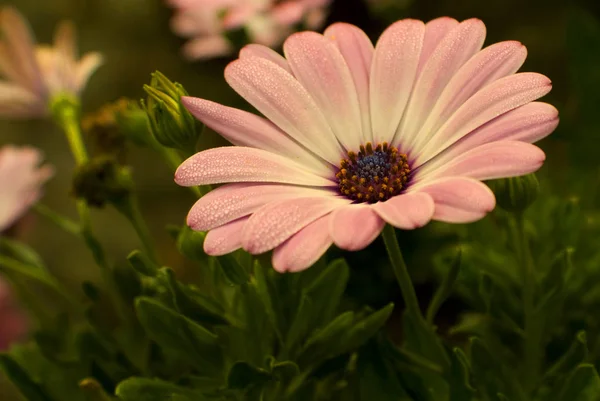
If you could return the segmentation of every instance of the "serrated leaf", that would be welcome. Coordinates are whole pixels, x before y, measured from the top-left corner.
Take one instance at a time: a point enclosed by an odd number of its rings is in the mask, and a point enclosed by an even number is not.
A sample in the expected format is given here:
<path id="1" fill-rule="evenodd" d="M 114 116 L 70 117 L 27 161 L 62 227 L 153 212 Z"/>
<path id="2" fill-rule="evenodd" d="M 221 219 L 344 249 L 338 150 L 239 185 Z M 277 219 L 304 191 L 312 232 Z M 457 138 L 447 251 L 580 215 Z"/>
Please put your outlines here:
<path id="1" fill-rule="evenodd" d="M 354 321 L 354 312 L 348 311 L 338 316 L 324 328 L 316 331 L 309 337 L 305 344 L 299 360 L 306 361 L 317 361 L 322 358 L 335 354 L 337 346 L 339 348 L 339 340 L 351 327 Z"/>
<path id="2" fill-rule="evenodd" d="M 415 316 L 407 310 L 403 316 L 405 342 L 404 347 L 409 350 L 435 363 L 444 369 L 450 366 L 450 361 L 445 349 L 442 344 L 441 340 L 435 332 L 434 327 L 426 321 L 420 316 Z"/>
<path id="3" fill-rule="evenodd" d="M 289 350 L 293 350 L 298 347 L 314 328 L 312 317 L 314 316 L 314 308 L 312 300 L 307 296 L 302 296 L 300 304 L 292 324 L 288 332 L 286 340 L 286 348 Z"/>
<path id="4" fill-rule="evenodd" d="M 150 298 L 142 297 L 136 299 L 135 306 L 138 318 L 149 336 L 162 347 L 177 353 L 177 355 L 200 369 L 207 370 L 214 374 L 218 373 L 222 365 L 222 354 L 217 344 L 217 336 L 199 324 L 177 312 Z"/>
<path id="5" fill-rule="evenodd" d="M 200 393 L 196 391 L 178 386 L 172 383 L 156 379 L 142 378 L 130 378 L 120 383 L 115 392 L 119 399 L 125 401 L 202 401 L 207 399 Z"/>

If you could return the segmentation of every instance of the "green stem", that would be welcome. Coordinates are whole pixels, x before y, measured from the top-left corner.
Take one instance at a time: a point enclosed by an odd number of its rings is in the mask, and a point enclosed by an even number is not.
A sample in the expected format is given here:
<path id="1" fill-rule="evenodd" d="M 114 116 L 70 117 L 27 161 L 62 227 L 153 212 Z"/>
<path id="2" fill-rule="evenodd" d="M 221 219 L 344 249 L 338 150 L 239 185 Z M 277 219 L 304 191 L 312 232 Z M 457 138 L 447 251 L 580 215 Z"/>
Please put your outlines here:
<path id="1" fill-rule="evenodd" d="M 71 234 L 79 237 L 81 234 L 80 225 L 68 218 L 56 212 L 45 205 L 38 203 L 33 206 L 33 208 L 36 212 L 50 221 L 65 231 Z"/>
<path id="2" fill-rule="evenodd" d="M 401 289 L 402 295 L 408 311 L 414 316 L 424 321 L 424 318 L 420 309 L 417 297 L 409 274 L 400 249 L 397 240 L 394 227 L 390 225 L 386 225 L 382 231 L 382 235 L 396 278 Z"/>
<path id="3" fill-rule="evenodd" d="M 150 234 L 150 231 L 139 209 L 138 203 L 133 194 L 129 198 L 126 202 L 126 204 L 121 207 L 116 208 L 129 220 L 137 234 L 141 242 L 145 252 L 154 263 L 158 264 L 158 260 L 152 238 Z"/>
<path id="4" fill-rule="evenodd" d="M 535 314 L 535 266 L 530 251 L 529 244 L 525 230 L 525 220 L 522 213 L 515 213 L 517 251 L 521 268 L 523 287 L 522 292 L 524 316 L 524 334 L 525 338 L 524 349 L 524 358 L 525 382 L 531 391 L 537 380 L 537 376 L 539 371 L 540 347 L 540 341 Z"/>

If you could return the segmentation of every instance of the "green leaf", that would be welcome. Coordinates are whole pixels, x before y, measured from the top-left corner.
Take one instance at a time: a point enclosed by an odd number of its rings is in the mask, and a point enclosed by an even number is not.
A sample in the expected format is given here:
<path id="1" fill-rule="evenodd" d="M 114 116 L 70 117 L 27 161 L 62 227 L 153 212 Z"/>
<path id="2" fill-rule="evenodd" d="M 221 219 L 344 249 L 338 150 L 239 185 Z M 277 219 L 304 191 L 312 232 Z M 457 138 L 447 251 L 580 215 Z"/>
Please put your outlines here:
<path id="1" fill-rule="evenodd" d="M 600 396 L 600 378 L 594 366 L 590 364 L 580 364 L 570 376 L 565 385 L 558 400 L 561 401 L 597 401 Z"/>
<path id="2" fill-rule="evenodd" d="M 120 383 L 115 392 L 119 399 L 123 401 L 201 401 L 208 400 L 202 394 L 196 391 L 178 386 L 172 383 L 156 379 L 142 378 L 130 378 Z"/>
<path id="3" fill-rule="evenodd" d="M 13 240 L 9 238 L 5 237 L 0 237 L 0 250 L 6 250 L 11 255 L 20 261 L 28 265 L 34 266 L 42 270 L 46 270 L 46 268 L 43 261 L 39 255 L 34 249 L 27 245 L 21 242 Z"/>
<path id="4" fill-rule="evenodd" d="M 238 361 L 231 368 L 228 374 L 227 381 L 227 385 L 229 389 L 233 389 L 244 390 L 252 386 L 259 386 L 267 382 L 271 379 L 271 375 L 265 370 L 254 366 L 246 362 Z"/>
<path id="5" fill-rule="evenodd" d="M 225 312 L 219 304 L 201 293 L 177 281 L 175 274 L 172 269 L 164 267 L 160 270 L 168 285 L 173 297 L 173 302 L 179 312 L 191 319 L 198 322 L 208 324 L 229 324 L 228 320 L 224 316 Z"/>
<path id="6" fill-rule="evenodd" d="M 111 270 L 114 278 L 115 286 L 119 294 L 126 304 L 130 305 L 137 296 L 141 295 L 142 291 L 142 284 L 138 273 L 133 269 L 131 265 L 118 264 Z"/>
<path id="7" fill-rule="evenodd" d="M 216 375 L 222 366 L 222 354 L 217 344 L 217 336 L 209 331 L 199 324 L 177 312 L 150 298 L 142 297 L 136 299 L 135 306 L 138 318 L 150 337 L 162 347 L 175 353 L 180 357 L 197 367 Z"/>
<path id="8" fill-rule="evenodd" d="M 158 270 L 158 266 L 149 259 L 145 254 L 138 250 L 133 250 L 127 257 L 127 259 L 133 268 L 139 273 L 146 276 L 153 277 L 157 276 Z"/>
<path id="9" fill-rule="evenodd" d="M 450 387 L 450 400 L 471 401 L 476 390 L 471 386 L 470 379 L 470 368 L 467 356 L 464 353 L 461 349 L 456 347 L 451 354 L 451 366 L 446 378 Z"/>
<path id="10" fill-rule="evenodd" d="M 268 319 L 272 326 L 280 341 L 283 342 L 283 337 L 281 328 L 282 324 L 282 318 L 277 313 L 274 307 L 272 295 L 269 286 L 268 278 L 264 268 L 259 261 L 254 261 L 253 276 L 251 280 L 251 284 L 254 288 L 256 293 L 262 304 Z"/>
<path id="11" fill-rule="evenodd" d="M 435 363 L 445 369 L 450 366 L 450 361 L 446 351 L 441 342 L 441 340 L 435 332 L 434 327 L 420 316 L 415 316 L 407 310 L 403 315 L 405 343 L 403 347 Z"/>
<path id="12" fill-rule="evenodd" d="M 315 306 L 310 298 L 306 295 L 301 298 L 300 304 L 293 322 L 288 332 L 286 343 L 286 348 L 289 350 L 294 350 L 297 346 L 301 345 L 314 328 L 314 323 L 313 319 Z"/>
<path id="13" fill-rule="evenodd" d="M 384 326 L 392 312 L 394 307 L 394 303 L 390 303 L 383 308 L 371 314 L 365 318 L 355 323 L 345 335 L 341 341 L 344 352 L 351 351 L 361 346 L 372 337 Z"/>
<path id="14" fill-rule="evenodd" d="M 354 312 L 348 311 L 338 316 L 324 328 L 316 331 L 309 337 L 305 344 L 300 360 L 306 360 L 317 361 L 321 359 L 335 354 L 336 346 L 339 346 L 339 341 L 343 334 L 348 332 L 354 321 Z"/>
<path id="15" fill-rule="evenodd" d="M 318 312 L 314 318 L 314 327 L 322 327 L 328 323 L 334 318 L 340 303 L 350 275 L 348 264 L 345 260 L 340 259 L 331 263 L 312 283 L 309 287 L 304 290 L 304 294 L 310 298 L 318 308 Z"/>
<path id="16" fill-rule="evenodd" d="M 578 332 L 574 341 L 571 345 L 567 352 L 548 369 L 546 373 L 546 377 L 555 377 L 573 371 L 577 366 L 585 361 L 588 355 L 587 338 L 584 331 Z"/>
<path id="17" fill-rule="evenodd" d="M 239 262 L 233 255 L 230 254 L 217 257 L 218 262 L 221 267 L 224 274 L 228 280 L 232 283 L 236 285 L 240 285 L 248 282 L 250 278 L 248 272 Z"/>
<path id="18" fill-rule="evenodd" d="M 0 357 L 0 366 L 8 378 L 28 401 L 53 401 L 40 384 L 34 382 L 28 374 L 16 361 L 6 354 L 2 354 Z"/>

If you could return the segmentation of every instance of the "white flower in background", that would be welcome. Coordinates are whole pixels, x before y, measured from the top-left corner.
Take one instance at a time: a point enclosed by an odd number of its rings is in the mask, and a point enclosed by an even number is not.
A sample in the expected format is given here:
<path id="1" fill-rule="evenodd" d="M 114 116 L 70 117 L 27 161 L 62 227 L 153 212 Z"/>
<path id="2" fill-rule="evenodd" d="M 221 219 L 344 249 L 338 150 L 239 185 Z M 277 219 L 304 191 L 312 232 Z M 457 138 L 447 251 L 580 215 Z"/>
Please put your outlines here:
<path id="1" fill-rule="evenodd" d="M 43 184 L 53 175 L 53 169 L 48 165 L 41 165 L 43 156 L 39 150 L 29 147 L 17 147 L 8 145 L 0 148 L 0 233 L 8 228 L 27 212 L 30 207 L 41 197 Z"/>
<path id="2" fill-rule="evenodd" d="M 103 63 L 100 53 L 89 53 L 78 59 L 76 53 L 76 44 L 73 24 L 66 22 L 61 23 L 56 31 L 53 46 L 37 45 L 26 21 L 18 11 L 11 7 L 5 7 L 0 10 L 0 73 L 4 79 L 0 81 L 0 116 L 15 118 L 24 118 L 41 117 L 48 114 L 50 101 L 54 96 L 64 94 L 78 97 L 91 75 Z"/>
<path id="3" fill-rule="evenodd" d="M 204 59 L 226 55 L 235 52 L 236 46 L 226 37 L 228 32 L 233 32 L 243 28 L 249 42 L 272 47 L 280 45 L 286 37 L 299 26 L 313 30 L 317 29 L 324 23 L 327 7 L 332 0 L 168 0 L 169 4 L 176 9 L 172 22 L 172 29 L 177 34 L 190 39 L 184 47 L 183 51 L 185 56 L 190 59 Z"/>

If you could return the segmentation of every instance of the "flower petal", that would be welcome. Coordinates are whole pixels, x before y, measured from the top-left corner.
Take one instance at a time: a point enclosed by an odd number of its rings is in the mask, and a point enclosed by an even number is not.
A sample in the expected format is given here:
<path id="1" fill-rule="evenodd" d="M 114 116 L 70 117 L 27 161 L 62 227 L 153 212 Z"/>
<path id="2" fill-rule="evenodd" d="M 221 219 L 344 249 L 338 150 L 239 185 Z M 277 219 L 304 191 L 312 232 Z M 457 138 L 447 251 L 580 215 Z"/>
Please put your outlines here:
<path id="1" fill-rule="evenodd" d="M 246 146 L 261 149 L 284 156 L 301 164 L 317 174 L 323 176 L 331 175 L 331 166 L 295 141 L 269 121 L 252 113 L 221 105 L 217 103 L 202 99 L 190 97 L 182 97 L 182 102 L 192 115 L 220 134 L 233 144 L 237 146 Z"/>
<path id="2" fill-rule="evenodd" d="M 548 93 L 551 89 L 551 82 L 547 77 L 536 73 L 520 73 L 502 78 L 488 85 L 474 95 L 461 106 L 454 114 L 435 134 L 431 139 L 417 155 L 414 165 L 415 168 L 432 158 L 470 132 L 491 120 L 509 111 L 534 100 Z"/>
<path id="3" fill-rule="evenodd" d="M 406 193 L 394 197 L 384 202 L 374 203 L 373 208 L 382 219 L 395 227 L 402 229 L 409 230 L 421 227 L 428 223 L 431 219 L 434 212 L 434 204 L 432 198 L 428 195 L 424 193 Z"/>
<path id="4" fill-rule="evenodd" d="M 256 184 L 239 183 L 224 185 L 210 192 L 198 200 L 188 213 L 187 220 L 188 226 L 197 231 L 204 231 L 209 230 L 254 212 L 267 203 L 292 197 L 309 196 L 333 196 L 336 192 L 324 190 L 280 184 Z"/>
<path id="5" fill-rule="evenodd" d="M 37 66 L 35 55 L 35 44 L 33 36 L 27 23 L 20 13 L 14 7 L 3 7 L 0 13 L 0 28 L 4 45 L 3 49 L 13 62 L 14 70 L 18 73 L 11 78 L 18 82 L 20 85 L 37 94 L 43 93 L 43 84 L 40 72 Z"/>
<path id="6" fill-rule="evenodd" d="M 406 19 L 394 23 L 383 32 L 376 45 L 372 63 L 370 81 L 370 94 L 373 140 L 374 143 L 387 142 L 391 141 L 398 127 L 413 87 L 422 47 L 425 30 L 424 22 L 410 19 Z"/>
<path id="7" fill-rule="evenodd" d="M 421 55 L 419 62 L 418 73 L 422 71 L 423 67 L 433 53 L 443 40 L 446 35 L 460 23 L 456 20 L 449 17 L 441 17 L 430 21 L 425 24 L 425 33 Z"/>
<path id="8" fill-rule="evenodd" d="M 493 193 L 486 185 L 479 181 L 471 178 L 461 177 L 445 177 L 433 181 L 413 190 L 419 193 L 425 193 L 432 197 L 435 204 L 435 210 L 433 214 L 433 219 L 440 221 L 452 223 L 468 223 L 478 220 L 482 218 L 495 207 L 495 198 Z"/>
<path id="9" fill-rule="evenodd" d="M 311 97 L 301 84 L 291 75 L 276 64 L 262 58 L 251 57 L 237 60 L 228 65 L 225 71 L 225 77 L 230 86 L 269 119 L 290 136 L 331 163 L 337 165 L 344 153 L 322 113 Z"/>
<path id="10" fill-rule="evenodd" d="M 361 250 L 368 246 L 380 233 L 385 223 L 374 210 L 371 206 L 365 205 L 349 205 L 335 209 L 331 214 L 330 225 L 329 229 L 334 242 L 339 248 L 351 251 Z"/>
<path id="11" fill-rule="evenodd" d="M 441 165 L 446 164 L 468 151 L 486 143 L 498 141 L 520 141 L 533 143 L 550 134 L 556 127 L 559 121 L 557 109 L 552 105 L 541 102 L 532 102 L 510 111 L 496 118 L 465 136 L 424 165 L 420 169 L 423 173 L 432 168 L 429 164 Z"/>
<path id="12" fill-rule="evenodd" d="M 416 128 L 419 132 L 415 139 L 414 152 L 418 154 L 420 149 L 430 140 L 432 136 L 468 99 L 488 84 L 508 75 L 514 74 L 522 65 L 527 55 L 527 50 L 520 42 L 512 41 L 507 41 L 492 45 L 479 52 L 461 67 L 459 71 L 455 74 L 441 94 L 435 105 L 429 114 L 429 117 Z"/>
<path id="13" fill-rule="evenodd" d="M 258 44 L 250 44 L 245 46 L 240 50 L 239 57 L 240 59 L 256 57 L 265 59 L 272 62 L 276 64 L 285 70 L 292 74 L 291 69 L 286 59 L 281 55 L 272 49 L 266 46 Z"/>
<path id="14" fill-rule="evenodd" d="M 485 144 L 470 150 L 448 163 L 438 163 L 433 159 L 427 171 L 417 173 L 417 182 L 435 177 L 461 176 L 484 180 L 524 175 L 536 171 L 542 166 L 545 156 L 543 151 L 534 145 L 518 141 L 499 141 Z"/>
<path id="15" fill-rule="evenodd" d="M 339 142 L 348 150 L 356 150 L 364 142 L 361 128 L 360 111 L 356 89 L 349 69 L 344 59 L 335 44 L 318 33 L 312 32 L 300 32 L 290 36 L 284 43 L 284 53 L 295 76 L 311 96 L 324 115 L 328 123 Z"/>
<path id="16" fill-rule="evenodd" d="M 208 232 L 205 239 L 203 247 L 206 254 L 213 256 L 221 256 L 232 252 L 242 247 L 241 234 L 244 226 L 248 219 L 248 217 L 244 217 L 213 229 Z"/>
<path id="17" fill-rule="evenodd" d="M 335 186 L 334 182 L 306 171 L 302 166 L 291 160 L 264 150 L 244 147 L 221 147 L 202 151 L 190 157 L 180 165 L 175 174 L 175 182 L 182 186 L 191 186 L 235 182 L 275 182 L 300 185 L 317 186 Z"/>
<path id="18" fill-rule="evenodd" d="M 462 22 L 448 33 L 430 56 L 416 82 L 402 122 L 396 134 L 396 140 L 409 152 L 415 144 L 417 134 L 426 120 L 439 97 L 456 72 L 475 54 L 480 50 L 485 38 L 486 31 L 484 23 L 477 19 L 471 19 Z"/>
<path id="19" fill-rule="evenodd" d="M 310 197 L 287 199 L 266 204 L 252 215 L 244 228 L 242 240 L 244 249 L 253 254 L 259 254 L 275 248 L 312 222 L 329 213 L 336 208 L 351 203 L 347 199 L 320 196 L 316 197 Z"/>
<path id="20" fill-rule="evenodd" d="M 87 53 L 81 58 L 77 64 L 76 68 L 75 77 L 75 81 L 74 89 L 76 93 L 80 93 L 86 85 L 88 81 L 91 76 L 104 62 L 103 56 L 100 53 L 94 52 L 90 53 Z"/>
<path id="21" fill-rule="evenodd" d="M 373 45 L 367 35 L 360 29 L 354 25 L 343 23 L 335 23 L 325 30 L 324 35 L 335 43 L 345 60 L 353 79 L 357 94 L 361 113 L 362 129 L 362 139 L 364 142 L 372 140 L 372 134 L 369 93 L 369 80 L 374 49 Z"/>
<path id="22" fill-rule="evenodd" d="M 313 265 L 327 250 L 331 246 L 333 242 L 328 230 L 330 215 L 325 215 L 305 227 L 274 250 L 272 258 L 272 263 L 275 270 L 279 272 L 299 272 Z"/>

